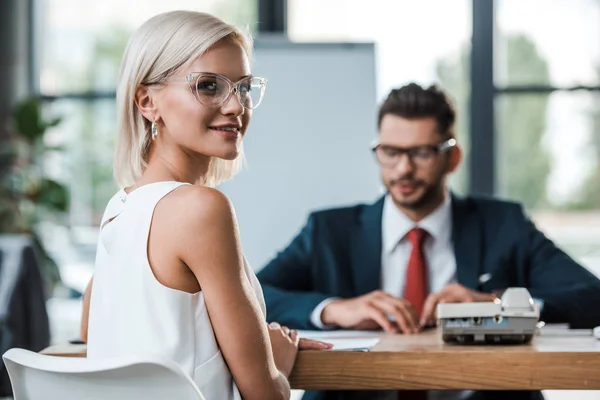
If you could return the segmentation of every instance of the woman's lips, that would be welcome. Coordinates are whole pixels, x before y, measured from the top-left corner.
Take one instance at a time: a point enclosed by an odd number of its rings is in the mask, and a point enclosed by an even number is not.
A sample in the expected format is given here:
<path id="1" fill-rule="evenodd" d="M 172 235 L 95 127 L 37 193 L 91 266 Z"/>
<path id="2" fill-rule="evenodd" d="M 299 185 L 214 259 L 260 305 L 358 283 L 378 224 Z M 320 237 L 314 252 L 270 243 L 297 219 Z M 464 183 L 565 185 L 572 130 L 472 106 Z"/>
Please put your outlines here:
<path id="1" fill-rule="evenodd" d="M 228 128 L 214 127 L 210 127 L 209 129 L 222 136 L 228 139 L 236 139 L 239 137 L 240 133 L 238 128 L 232 128 L 234 129 Z"/>

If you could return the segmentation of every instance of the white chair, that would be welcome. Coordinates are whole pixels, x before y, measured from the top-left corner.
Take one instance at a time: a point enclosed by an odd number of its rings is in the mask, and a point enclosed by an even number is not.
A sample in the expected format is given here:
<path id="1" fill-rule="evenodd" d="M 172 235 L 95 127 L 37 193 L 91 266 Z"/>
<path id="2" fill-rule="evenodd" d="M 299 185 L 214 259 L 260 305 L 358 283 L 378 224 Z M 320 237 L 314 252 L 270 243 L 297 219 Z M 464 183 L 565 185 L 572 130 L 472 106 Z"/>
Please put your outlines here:
<path id="1" fill-rule="evenodd" d="M 99 360 L 49 356 L 21 349 L 10 349 L 3 356 L 11 381 L 15 400 L 167 400 L 171 399 L 184 400 L 205 400 L 192 379 L 173 361 L 159 357 L 142 356 Z"/>

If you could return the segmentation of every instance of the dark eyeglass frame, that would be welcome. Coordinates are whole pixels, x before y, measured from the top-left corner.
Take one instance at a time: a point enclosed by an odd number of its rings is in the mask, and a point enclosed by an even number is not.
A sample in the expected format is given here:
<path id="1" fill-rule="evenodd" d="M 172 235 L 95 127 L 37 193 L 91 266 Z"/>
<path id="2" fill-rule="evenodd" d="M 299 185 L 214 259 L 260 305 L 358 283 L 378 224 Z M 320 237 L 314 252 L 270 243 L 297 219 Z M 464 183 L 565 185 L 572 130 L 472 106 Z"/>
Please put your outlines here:
<path id="1" fill-rule="evenodd" d="M 433 145 L 424 145 L 407 148 L 403 148 L 387 145 L 383 145 L 376 139 L 371 145 L 371 150 L 380 164 L 386 166 L 391 166 L 396 165 L 399 160 L 401 155 L 406 154 L 411 162 L 415 164 L 416 155 L 421 151 L 425 149 L 437 155 L 450 149 L 458 145 L 455 138 L 450 138 L 440 143 Z M 392 149 L 397 152 L 394 162 L 386 163 L 382 162 L 378 154 L 378 149 L 384 148 Z"/>

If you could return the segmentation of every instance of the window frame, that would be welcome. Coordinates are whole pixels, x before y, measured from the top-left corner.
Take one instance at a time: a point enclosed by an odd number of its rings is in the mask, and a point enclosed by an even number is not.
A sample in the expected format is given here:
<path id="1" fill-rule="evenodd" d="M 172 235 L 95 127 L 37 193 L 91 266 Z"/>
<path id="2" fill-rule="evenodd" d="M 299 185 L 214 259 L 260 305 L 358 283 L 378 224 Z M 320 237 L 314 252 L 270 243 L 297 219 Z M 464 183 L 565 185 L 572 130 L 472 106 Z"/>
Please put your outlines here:
<path id="1" fill-rule="evenodd" d="M 563 87 L 539 85 L 515 85 L 497 86 L 494 81 L 494 37 L 497 25 L 496 10 L 498 0 L 488 1 L 472 0 L 472 6 L 473 14 L 471 68 L 470 75 L 471 87 L 469 135 L 471 142 L 471 154 L 468 177 L 470 193 L 489 195 L 497 195 L 499 190 L 496 162 L 497 153 L 496 140 L 497 126 L 494 115 L 496 98 L 501 95 L 537 94 L 548 94 L 560 91 L 572 92 L 579 91 L 600 91 L 600 86 L 585 86 L 580 85 Z"/>
<path id="2" fill-rule="evenodd" d="M 497 128 L 495 118 L 495 103 L 498 95 L 514 95 L 534 93 L 550 93 L 558 91 L 600 91 L 600 86 L 574 86 L 564 87 L 537 85 L 517 85 L 497 86 L 494 81 L 494 39 L 497 23 L 495 12 L 498 0 L 488 1 L 472 0 L 472 45 L 469 77 L 471 92 L 469 103 L 469 118 L 468 131 L 471 157 L 468 161 L 467 182 L 468 192 L 474 194 L 493 195 L 498 194 L 498 180 L 496 162 L 496 144 Z M 28 86 L 30 93 L 45 102 L 68 99 L 89 102 L 104 99 L 115 99 L 115 91 L 69 92 L 56 95 L 48 95 L 40 92 L 39 83 L 39 62 L 36 51 L 42 39 L 37 31 L 39 16 L 39 7 L 35 7 L 36 0 L 28 0 L 30 4 L 28 15 L 30 31 L 28 37 L 28 55 L 30 61 L 28 71 Z M 257 0 L 259 22 L 257 34 L 278 34 L 285 35 L 287 31 L 287 0 Z"/>

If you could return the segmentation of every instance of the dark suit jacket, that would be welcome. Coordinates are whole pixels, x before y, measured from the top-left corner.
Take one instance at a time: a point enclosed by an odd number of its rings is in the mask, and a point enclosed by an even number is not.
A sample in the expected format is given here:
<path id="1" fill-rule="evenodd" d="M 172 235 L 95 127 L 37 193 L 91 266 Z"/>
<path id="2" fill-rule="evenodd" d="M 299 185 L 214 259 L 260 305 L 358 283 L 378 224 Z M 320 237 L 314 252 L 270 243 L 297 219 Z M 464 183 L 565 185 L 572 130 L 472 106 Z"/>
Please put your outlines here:
<path id="1" fill-rule="evenodd" d="M 535 227 L 518 204 L 491 199 L 470 197 L 460 198 L 452 196 L 452 237 L 456 261 L 458 282 L 466 287 L 485 292 L 504 289 L 508 287 L 526 287 L 534 298 L 544 300 L 541 319 L 548 323 L 570 323 L 572 328 L 591 328 L 600 324 L 600 290 L 600 280 L 560 250 Z M 288 247 L 257 274 L 264 291 L 267 307 L 267 319 L 298 329 L 317 329 L 310 321 L 310 314 L 320 302 L 331 297 L 352 298 L 380 288 L 383 198 L 372 205 L 364 205 L 321 211 L 311 214 L 306 225 Z M 321 399 L 340 398 L 338 393 L 311 393 L 304 398 Z M 482 285 L 479 281 L 479 276 L 490 273 L 492 277 Z M 528 394 L 525 398 L 540 398 L 540 394 Z"/>

